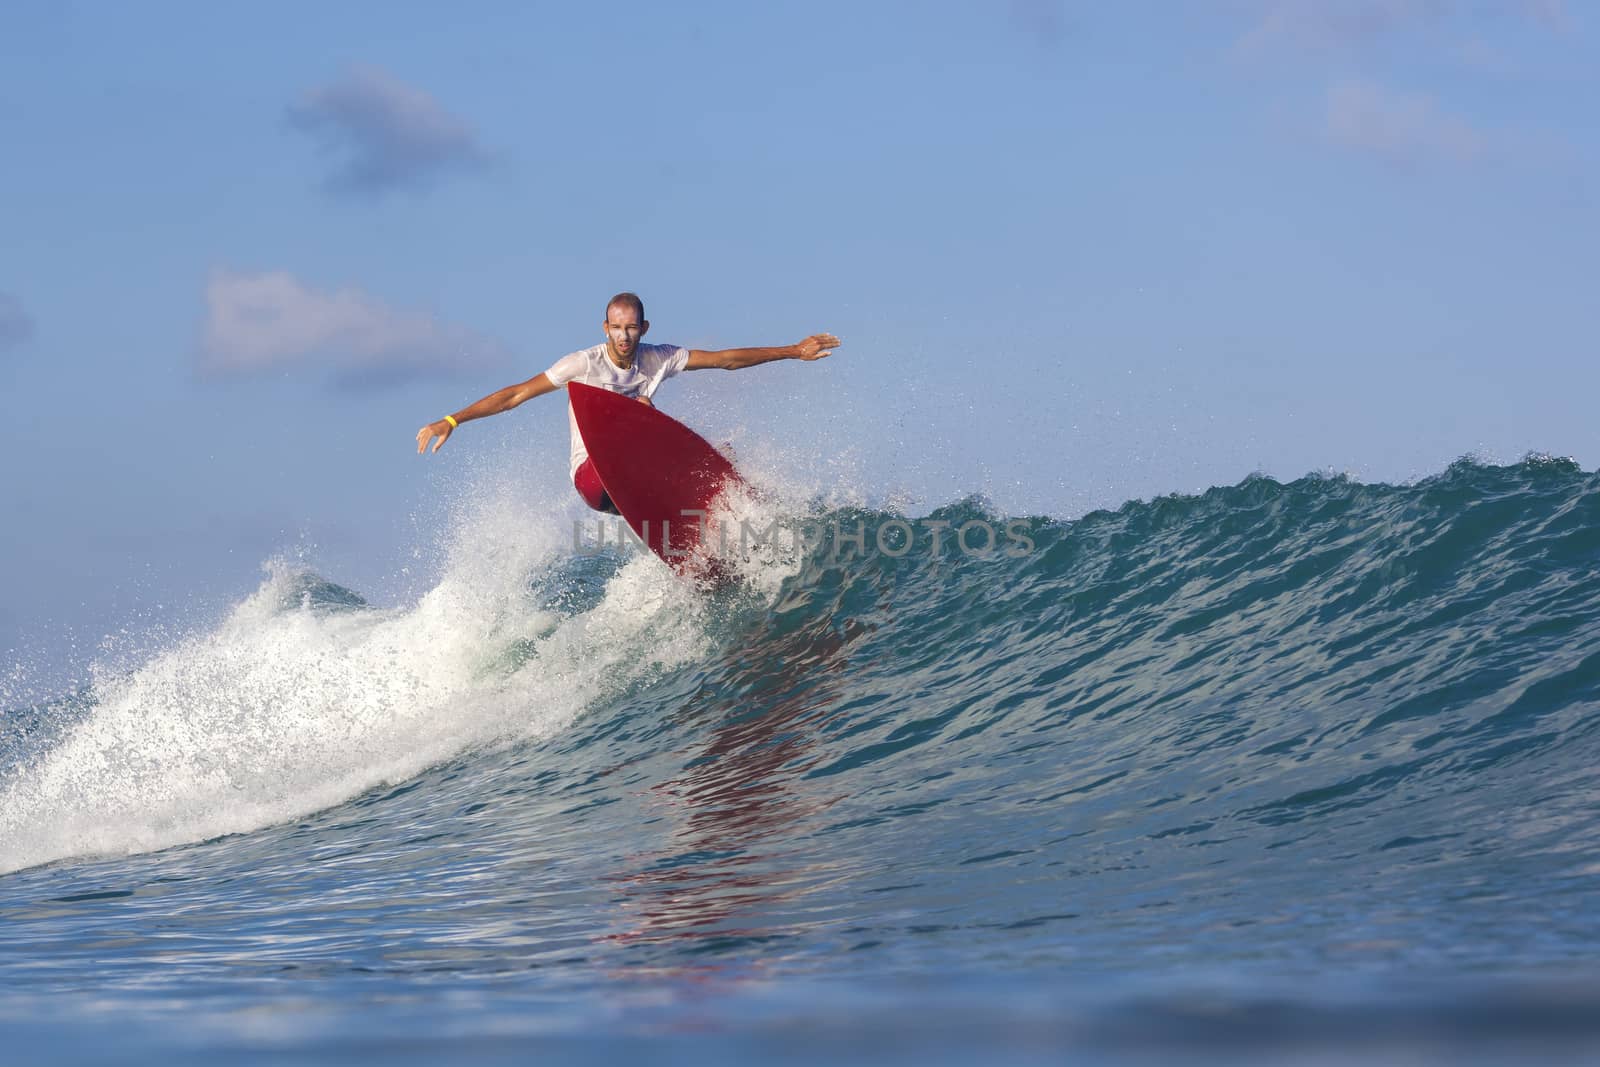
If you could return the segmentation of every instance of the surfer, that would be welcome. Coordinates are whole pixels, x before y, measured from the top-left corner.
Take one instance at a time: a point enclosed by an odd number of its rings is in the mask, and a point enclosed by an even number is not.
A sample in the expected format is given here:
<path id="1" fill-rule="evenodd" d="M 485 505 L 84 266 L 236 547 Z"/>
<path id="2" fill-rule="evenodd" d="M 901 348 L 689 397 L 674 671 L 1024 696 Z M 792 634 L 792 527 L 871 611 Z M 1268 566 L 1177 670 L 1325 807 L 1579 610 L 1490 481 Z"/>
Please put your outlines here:
<path id="1" fill-rule="evenodd" d="M 639 343 L 649 328 L 641 299 L 630 291 L 613 295 L 606 308 L 604 325 L 605 343 L 564 356 L 546 371 L 522 383 L 505 387 L 450 415 L 421 427 L 416 436 L 418 453 L 438 450 L 460 423 L 506 412 L 532 398 L 559 390 L 573 380 L 631 397 L 653 407 L 652 396 L 662 381 L 682 371 L 713 368 L 735 370 L 784 359 L 812 361 L 826 357 L 841 344 L 838 338 L 828 333 L 813 334 L 795 345 L 715 350 L 691 350 L 673 345 L 648 345 Z M 614 513 L 615 509 L 594 470 L 569 405 L 571 451 L 570 473 L 578 493 L 592 509 Z"/>

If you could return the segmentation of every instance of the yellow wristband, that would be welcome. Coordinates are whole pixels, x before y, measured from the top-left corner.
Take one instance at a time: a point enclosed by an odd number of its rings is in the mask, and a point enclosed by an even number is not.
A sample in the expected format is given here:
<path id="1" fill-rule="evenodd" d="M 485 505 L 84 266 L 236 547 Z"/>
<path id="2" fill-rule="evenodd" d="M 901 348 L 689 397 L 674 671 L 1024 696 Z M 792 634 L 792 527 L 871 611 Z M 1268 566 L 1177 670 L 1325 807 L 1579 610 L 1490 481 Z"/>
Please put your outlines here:
<path id="1" fill-rule="evenodd" d="M 447 415 L 443 418 L 451 425 L 452 429 L 458 428 L 459 424 L 453 415 Z"/>

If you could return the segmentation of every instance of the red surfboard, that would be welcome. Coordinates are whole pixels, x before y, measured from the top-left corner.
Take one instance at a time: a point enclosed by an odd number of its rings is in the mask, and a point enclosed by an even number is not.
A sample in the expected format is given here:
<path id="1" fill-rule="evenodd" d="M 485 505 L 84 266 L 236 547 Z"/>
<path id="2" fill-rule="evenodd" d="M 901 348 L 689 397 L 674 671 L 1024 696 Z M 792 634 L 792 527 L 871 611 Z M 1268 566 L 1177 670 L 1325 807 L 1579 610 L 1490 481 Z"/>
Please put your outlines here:
<path id="1" fill-rule="evenodd" d="M 731 463 L 697 433 L 669 416 L 634 399 L 603 389 L 572 381 L 567 387 L 574 417 L 595 472 L 624 520 L 646 545 L 680 574 L 692 567 L 705 524 L 699 512 L 705 512 L 725 486 L 743 482 Z"/>

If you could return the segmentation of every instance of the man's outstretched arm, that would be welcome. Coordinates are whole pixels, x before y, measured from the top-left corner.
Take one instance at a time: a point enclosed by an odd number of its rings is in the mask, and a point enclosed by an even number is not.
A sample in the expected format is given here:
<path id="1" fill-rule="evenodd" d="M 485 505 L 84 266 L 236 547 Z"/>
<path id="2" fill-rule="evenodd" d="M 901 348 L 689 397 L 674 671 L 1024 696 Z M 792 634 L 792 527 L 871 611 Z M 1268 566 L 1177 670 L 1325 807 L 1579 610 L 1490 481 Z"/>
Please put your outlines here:
<path id="1" fill-rule="evenodd" d="M 712 368 L 734 370 L 783 359 L 797 359 L 812 361 L 825 357 L 840 346 L 840 340 L 832 334 L 822 333 L 808 337 L 797 345 L 763 348 L 741 348 L 711 351 L 691 350 L 685 369 L 692 370 Z"/>
<path id="2" fill-rule="evenodd" d="M 448 438 L 457 424 L 509 411 L 529 399 L 555 391 L 560 388 L 552 382 L 545 372 L 531 379 L 494 392 L 452 415 L 424 426 L 417 433 L 417 452 L 422 454 L 432 441 L 432 451 L 436 452 Z"/>

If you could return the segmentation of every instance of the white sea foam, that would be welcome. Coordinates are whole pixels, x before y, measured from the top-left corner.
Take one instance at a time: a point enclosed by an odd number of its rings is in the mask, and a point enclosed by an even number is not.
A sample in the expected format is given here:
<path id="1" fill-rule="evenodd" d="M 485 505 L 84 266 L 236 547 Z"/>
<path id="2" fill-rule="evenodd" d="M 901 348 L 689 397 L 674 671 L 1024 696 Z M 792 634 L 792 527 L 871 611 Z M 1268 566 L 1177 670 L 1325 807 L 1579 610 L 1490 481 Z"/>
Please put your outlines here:
<path id="1" fill-rule="evenodd" d="M 96 707 L 57 744 L 24 764 L 0 792 L 0 872 L 72 857 L 142 852 L 261 828 L 335 805 L 383 784 L 400 782 L 472 748 L 551 734 L 566 725 L 597 697 L 658 665 L 673 665 L 703 654 L 708 646 L 702 597 L 650 556 L 631 559 L 612 577 L 599 604 L 565 619 L 541 610 L 528 592 L 530 576 L 555 563 L 562 539 L 550 523 L 542 540 L 528 510 L 491 497 L 456 527 L 442 578 L 411 607 L 383 609 L 329 607 L 305 596 L 306 573 L 281 563 L 216 629 L 181 641 L 130 672 L 95 681 Z"/>

